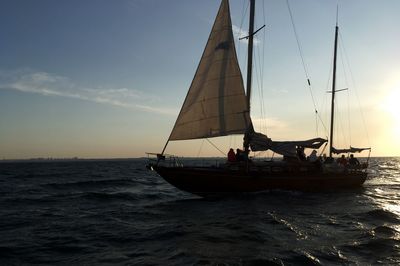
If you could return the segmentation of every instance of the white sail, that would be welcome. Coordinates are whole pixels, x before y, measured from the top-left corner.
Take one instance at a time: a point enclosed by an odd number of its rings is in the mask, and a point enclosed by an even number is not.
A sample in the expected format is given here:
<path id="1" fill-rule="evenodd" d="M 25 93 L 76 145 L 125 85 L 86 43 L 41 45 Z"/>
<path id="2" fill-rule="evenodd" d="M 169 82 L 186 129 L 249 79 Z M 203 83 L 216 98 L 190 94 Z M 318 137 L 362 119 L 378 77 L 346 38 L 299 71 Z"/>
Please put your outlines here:
<path id="1" fill-rule="evenodd" d="M 243 81 L 236 55 L 231 22 L 228 0 L 223 0 L 220 7 L 207 43 L 195 75 L 174 127 L 171 133 L 169 140 L 180 140 L 205 138 L 235 134 L 244 134 L 251 122 L 245 95 Z"/>

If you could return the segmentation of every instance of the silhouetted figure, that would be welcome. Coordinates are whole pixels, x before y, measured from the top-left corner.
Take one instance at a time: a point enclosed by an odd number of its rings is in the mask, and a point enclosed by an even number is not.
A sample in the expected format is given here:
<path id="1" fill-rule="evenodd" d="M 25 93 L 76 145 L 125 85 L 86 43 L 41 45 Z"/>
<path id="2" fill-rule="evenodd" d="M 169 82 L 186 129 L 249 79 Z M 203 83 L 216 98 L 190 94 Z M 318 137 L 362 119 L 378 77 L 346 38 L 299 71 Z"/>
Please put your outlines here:
<path id="1" fill-rule="evenodd" d="M 291 163 L 296 163 L 298 162 L 298 158 L 295 156 L 293 156 L 283 155 L 283 161 L 285 161 Z"/>
<path id="2" fill-rule="evenodd" d="M 326 164 L 330 164 L 334 162 L 334 159 L 331 157 L 327 157 L 326 159 L 325 157 L 324 163 Z"/>
<path id="3" fill-rule="evenodd" d="M 306 157 L 304 151 L 304 147 L 300 146 L 297 146 L 296 153 L 297 151 L 297 155 L 300 161 L 305 161 L 306 159 Z"/>
<path id="4" fill-rule="evenodd" d="M 346 166 L 348 162 L 347 163 L 347 158 L 346 160 L 345 155 L 342 155 L 341 157 L 337 159 L 337 162 L 339 165 Z"/>
<path id="5" fill-rule="evenodd" d="M 353 166 L 360 165 L 360 163 L 357 158 L 355 158 L 353 154 L 350 154 L 349 164 Z"/>
<path id="6" fill-rule="evenodd" d="M 236 161 L 240 162 L 238 161 L 242 161 L 244 160 L 243 155 L 243 151 L 239 149 L 237 149 L 236 152 Z"/>
<path id="7" fill-rule="evenodd" d="M 227 155 L 228 159 L 228 162 L 235 162 L 236 160 L 236 155 L 233 149 L 231 148 L 228 153 Z"/>
<path id="8" fill-rule="evenodd" d="M 316 162 L 318 159 L 317 155 L 317 151 L 314 149 L 309 156 L 308 159 L 310 162 Z"/>
<path id="9" fill-rule="evenodd" d="M 242 157 L 244 161 L 249 161 L 249 151 L 243 151 L 242 153 Z"/>

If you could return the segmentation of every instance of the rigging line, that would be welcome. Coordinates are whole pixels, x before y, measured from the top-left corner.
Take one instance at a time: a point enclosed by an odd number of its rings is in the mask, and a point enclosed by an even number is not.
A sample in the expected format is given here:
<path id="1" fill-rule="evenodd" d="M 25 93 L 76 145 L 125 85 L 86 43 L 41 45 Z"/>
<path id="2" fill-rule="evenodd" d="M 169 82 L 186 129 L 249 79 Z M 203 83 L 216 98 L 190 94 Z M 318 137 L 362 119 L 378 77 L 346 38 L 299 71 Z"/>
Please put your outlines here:
<path id="1" fill-rule="evenodd" d="M 247 12 L 248 9 L 250 4 L 249 1 L 245 0 L 243 0 L 242 10 L 240 26 L 239 27 L 239 31 L 238 35 L 240 36 L 243 29 L 243 25 Z M 239 37 L 238 48 L 238 55 L 240 55 L 240 39 Z M 247 2 L 247 6 L 246 4 Z"/>
<path id="2" fill-rule="evenodd" d="M 231 135 L 231 136 L 233 140 L 233 142 L 232 140 L 233 144 L 232 143 L 230 147 L 236 147 L 237 146 L 237 142 L 238 142 L 237 136 L 233 135 Z M 239 142 L 241 142 L 240 140 Z"/>
<path id="3" fill-rule="evenodd" d="M 240 28 L 241 30 L 244 22 L 245 16 L 246 13 L 247 15 L 247 10 L 249 6 L 250 2 L 249 4 L 249 1 L 245 0 L 243 1 L 242 12 L 241 21 L 240 26 Z M 247 6 L 246 4 L 247 2 Z"/>
<path id="4" fill-rule="evenodd" d="M 336 106 L 337 104 L 338 108 L 336 108 L 335 114 L 337 118 L 338 122 L 338 127 L 336 128 L 336 132 L 337 134 L 339 130 L 341 134 L 343 139 L 344 146 L 347 147 L 349 146 L 346 140 L 345 132 L 343 124 L 342 114 L 339 110 L 341 109 L 339 108 L 341 104 L 340 100 L 338 98 L 340 97 L 337 97 L 336 100 Z M 335 135 L 338 136 L 338 134 Z M 340 127 L 340 131 L 339 129 Z"/>
<path id="5" fill-rule="evenodd" d="M 326 93 L 324 98 L 323 96 L 323 103 L 320 107 L 322 111 L 323 110 L 324 117 L 324 121 L 329 121 L 329 110 L 330 110 L 329 106 L 327 102 L 329 102 L 327 94 Z M 329 65 L 330 67 L 329 71 L 328 72 L 328 77 L 326 85 L 326 91 L 330 91 L 331 89 L 331 80 L 333 68 L 334 55 L 332 54 L 331 60 Z M 321 118 L 321 122 L 324 128 L 326 136 L 327 134 L 328 136 L 328 131 Z"/>
<path id="6" fill-rule="evenodd" d="M 301 59 L 302 65 L 304 70 L 308 85 L 309 90 L 313 104 L 315 112 L 317 113 L 323 126 L 325 129 L 326 131 L 326 128 L 321 117 L 320 116 L 318 112 L 316 101 L 314 97 L 310 80 L 309 76 L 304 59 L 303 53 L 302 50 L 297 32 L 294 21 L 293 15 L 290 7 L 289 0 L 286 0 L 287 5 L 293 29 L 297 44 L 299 52 Z"/>
<path id="7" fill-rule="evenodd" d="M 262 78 L 262 74 L 260 69 L 260 77 L 261 81 L 259 80 L 258 79 L 259 85 L 259 98 L 261 110 L 261 117 L 260 121 L 261 129 L 263 132 L 267 133 L 266 116 L 265 106 L 264 101 L 263 91 Z"/>
<path id="8" fill-rule="evenodd" d="M 315 109 L 317 109 L 315 103 L 314 97 L 312 92 L 311 87 L 310 81 L 307 69 L 305 63 L 302 50 L 300 43 L 295 25 L 294 20 L 290 6 L 289 1 L 290 0 L 286 0 L 287 5 L 294 33 L 296 39 L 297 45 L 301 59 L 302 64 L 307 80 L 309 86 L 310 92 Z"/>
<path id="9" fill-rule="evenodd" d="M 198 152 L 196 157 L 199 158 L 200 154 L 201 153 L 204 142 L 204 139 L 203 139 Z"/>
<path id="10" fill-rule="evenodd" d="M 258 72 L 259 67 L 256 67 L 256 80 L 258 91 L 260 104 L 261 118 L 259 121 L 259 126 L 261 130 L 263 126 L 262 124 L 263 112 L 263 111 L 261 95 L 260 80 L 260 76 Z M 255 59 L 256 64 L 256 66 L 258 62 L 259 64 L 259 60 L 256 59 L 259 58 L 258 48 L 256 52 L 257 56 Z"/>
<path id="11" fill-rule="evenodd" d="M 328 142 L 325 142 L 325 146 L 324 144 L 322 151 L 321 149 L 320 157 L 323 153 L 324 154 L 326 148 L 328 144 Z"/>
<path id="12" fill-rule="evenodd" d="M 222 151 L 214 144 L 207 138 L 205 139 L 215 148 L 225 156 L 225 153 Z"/>
<path id="13" fill-rule="evenodd" d="M 366 125 L 365 118 L 361 108 L 361 105 L 359 97 L 358 92 L 357 86 L 356 86 L 353 73 L 351 69 L 349 61 L 341 33 L 339 31 L 339 37 L 341 40 L 342 45 L 343 47 L 344 55 L 350 74 L 351 79 L 355 93 L 357 99 L 359 111 L 363 122 L 364 130 L 365 131 L 368 143 L 368 146 L 371 146 L 368 131 Z"/>
<path id="14" fill-rule="evenodd" d="M 304 71 L 305 71 L 306 78 L 308 79 L 309 76 L 305 64 L 301 47 L 298 36 L 297 31 L 295 26 L 293 17 L 289 3 L 289 0 L 286 0 L 287 5 L 293 28 L 293 29 L 295 36 L 297 44 L 301 59 Z"/>
<path id="15" fill-rule="evenodd" d="M 257 55 L 256 60 L 258 67 L 256 68 L 257 72 L 256 71 L 257 76 L 256 76 L 258 88 L 259 97 L 261 113 L 260 126 L 261 129 L 266 131 L 266 127 L 265 118 L 266 118 L 264 101 L 263 90 L 263 61 L 260 54 L 260 49 L 256 49 L 256 51 Z"/>
<path id="16" fill-rule="evenodd" d="M 261 71 L 261 93 L 262 111 L 263 118 L 265 130 L 265 133 L 267 133 L 266 111 L 264 96 L 264 90 L 263 92 L 264 85 L 264 81 L 263 77 L 265 72 L 264 73 L 265 67 L 265 58 L 266 34 L 266 30 L 264 30 L 263 33 L 262 52 Z M 266 20 L 265 5 L 265 1 L 262 1 L 263 22 L 263 25 L 266 25 Z"/>
<path id="17" fill-rule="evenodd" d="M 348 79 L 346 74 L 346 70 L 345 63 L 343 59 L 343 46 L 342 41 L 339 37 L 340 41 L 339 46 L 340 59 L 342 66 L 343 70 L 343 74 L 345 82 L 346 88 L 349 88 L 349 84 Z M 350 146 L 351 146 L 351 132 L 350 115 L 349 90 L 347 90 L 347 114 L 348 130 Z"/>
<path id="18" fill-rule="evenodd" d="M 255 59 L 255 65 L 256 79 L 259 97 L 260 109 L 260 118 L 259 125 L 260 129 L 262 132 L 266 131 L 267 125 L 266 127 L 265 112 L 265 108 L 263 90 L 263 79 L 264 67 L 265 45 L 265 29 L 263 32 L 263 40 L 261 44 L 262 48 L 262 51 L 259 45 L 255 47 L 254 52 L 256 56 Z M 262 2 L 263 4 L 263 11 L 264 9 L 264 2 Z M 265 22 L 265 11 L 264 14 L 264 21 Z M 264 28 L 265 24 L 265 23 L 264 23 L 262 28 L 259 29 Z"/>
<path id="19" fill-rule="evenodd" d="M 237 145 L 237 135 L 230 135 L 229 138 L 229 147 L 236 147 Z"/>
<path id="20" fill-rule="evenodd" d="M 321 116 L 317 110 L 316 108 L 315 111 L 315 112 L 319 119 L 325 131 L 326 134 L 328 132 L 327 127 L 326 127 L 324 122 L 323 121 L 323 120 Z"/>
<path id="21" fill-rule="evenodd" d="M 334 55 L 332 54 L 331 58 L 330 67 L 328 74 L 328 78 L 326 86 L 326 91 L 329 91 L 331 88 L 331 80 L 332 76 L 333 68 Z M 326 102 L 329 102 L 327 93 L 324 98 L 324 105 L 325 121 L 329 121 L 329 104 Z M 327 134 L 327 131 L 324 133 Z"/>
<path id="22" fill-rule="evenodd" d="M 349 90 L 347 90 L 347 103 L 348 121 L 349 137 L 350 146 L 352 145 L 351 130 L 350 112 L 350 99 L 349 101 L 350 95 Z"/>
<path id="23" fill-rule="evenodd" d="M 339 46 L 339 51 L 340 55 L 339 57 L 342 64 L 343 72 L 343 74 L 345 82 L 347 89 L 349 86 L 349 84 L 346 72 L 346 69 L 343 58 L 343 46 L 341 41 L 338 46 Z"/>
<path id="24" fill-rule="evenodd" d="M 322 105 L 320 107 L 322 111 L 322 113 L 324 116 L 325 121 L 328 121 L 328 109 L 327 111 L 328 106 L 327 104 L 328 98 L 328 94 L 324 94 L 324 97 L 322 99 Z M 328 135 L 328 131 L 327 133 L 326 128 L 324 128 L 325 132 L 323 133 L 326 135 Z M 328 87 L 327 90 L 329 89 Z"/>
<path id="25" fill-rule="evenodd" d="M 263 47 L 262 54 L 262 72 L 263 78 L 265 71 L 265 57 L 266 43 L 267 45 L 266 38 L 267 33 L 265 29 L 263 33 L 263 42 L 262 49 Z M 262 97 L 263 106 L 264 118 L 265 118 L 264 121 L 265 131 L 267 134 L 267 130 L 268 126 L 266 118 L 267 114 L 266 106 L 265 105 L 264 90 L 262 89 L 262 93 L 261 91 Z M 266 18 L 265 5 L 265 1 L 262 1 L 263 19 L 263 25 L 266 25 Z M 262 87 L 263 89 L 264 87 L 264 80 L 262 77 Z"/>
<path id="26" fill-rule="evenodd" d="M 255 59 L 255 63 L 256 67 L 255 66 L 256 74 L 256 79 L 259 97 L 260 106 L 261 118 L 259 122 L 260 129 L 263 130 L 264 112 L 263 100 L 262 95 L 262 71 L 261 62 L 260 49 L 257 47 L 255 50 L 256 55 Z"/>

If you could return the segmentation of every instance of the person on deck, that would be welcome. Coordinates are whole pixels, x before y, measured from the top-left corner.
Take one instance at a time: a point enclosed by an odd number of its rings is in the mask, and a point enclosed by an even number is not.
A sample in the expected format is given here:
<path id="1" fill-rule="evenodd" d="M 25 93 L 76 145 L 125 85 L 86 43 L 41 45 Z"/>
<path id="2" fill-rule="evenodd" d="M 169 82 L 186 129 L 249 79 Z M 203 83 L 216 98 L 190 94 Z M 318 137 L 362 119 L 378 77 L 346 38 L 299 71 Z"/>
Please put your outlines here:
<path id="1" fill-rule="evenodd" d="M 228 162 L 235 162 L 236 160 L 236 155 L 233 149 L 231 147 L 227 155 L 228 158 Z"/>
<path id="2" fill-rule="evenodd" d="M 305 161 L 306 159 L 306 157 L 304 151 L 304 147 L 300 146 L 297 146 L 296 153 L 297 151 L 297 155 L 300 161 Z"/>
<path id="3" fill-rule="evenodd" d="M 238 161 L 243 161 L 244 157 L 243 159 L 243 151 L 239 149 L 237 149 L 236 152 L 236 161 L 240 162 Z"/>
<path id="4" fill-rule="evenodd" d="M 342 155 L 341 157 L 337 159 L 337 162 L 339 165 L 346 166 L 348 162 L 347 163 L 347 158 L 346 160 L 345 155 Z"/>
<path id="5" fill-rule="evenodd" d="M 361 165 L 360 164 L 360 163 L 357 158 L 355 158 L 353 154 L 350 154 L 349 164 L 353 166 Z"/>
<path id="6" fill-rule="evenodd" d="M 249 151 L 242 151 L 242 157 L 243 161 L 247 161 L 245 162 L 249 161 Z"/>
<path id="7" fill-rule="evenodd" d="M 331 164 L 335 162 L 333 157 L 326 157 L 325 155 L 324 164 Z"/>
<path id="8" fill-rule="evenodd" d="M 309 162 L 316 162 L 318 159 L 317 155 L 317 151 L 314 149 L 309 156 L 308 159 Z"/>

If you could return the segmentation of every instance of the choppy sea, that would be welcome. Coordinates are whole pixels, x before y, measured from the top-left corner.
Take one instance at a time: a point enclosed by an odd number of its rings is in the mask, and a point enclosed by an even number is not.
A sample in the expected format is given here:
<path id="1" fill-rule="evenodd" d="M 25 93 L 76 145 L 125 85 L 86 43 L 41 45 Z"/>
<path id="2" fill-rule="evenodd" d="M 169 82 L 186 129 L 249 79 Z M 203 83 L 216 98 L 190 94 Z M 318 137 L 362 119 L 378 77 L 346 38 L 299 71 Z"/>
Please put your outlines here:
<path id="1" fill-rule="evenodd" d="M 0 162 L 0 265 L 29 265 L 33 264 L 64 265 L 221 265 L 400 265 L 400 158 L 372 158 L 370 162 L 370 174 L 363 188 L 350 191 L 310 193 L 283 191 L 272 191 L 221 199 L 207 200 L 180 191 L 170 185 L 155 173 L 145 169 L 146 160 L 51 161 L 45 162 Z"/>

